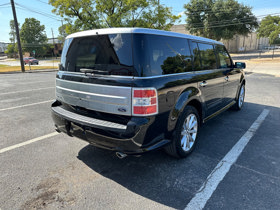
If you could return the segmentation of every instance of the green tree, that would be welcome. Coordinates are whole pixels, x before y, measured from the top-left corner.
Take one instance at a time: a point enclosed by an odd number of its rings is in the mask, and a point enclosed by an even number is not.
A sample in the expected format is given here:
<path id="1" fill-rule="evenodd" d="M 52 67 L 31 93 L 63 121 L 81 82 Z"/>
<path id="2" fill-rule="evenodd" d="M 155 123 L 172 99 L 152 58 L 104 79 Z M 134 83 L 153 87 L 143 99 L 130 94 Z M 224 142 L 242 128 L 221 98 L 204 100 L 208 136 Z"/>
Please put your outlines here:
<path id="1" fill-rule="evenodd" d="M 257 18 L 253 15 L 251 10 L 252 8 L 239 3 L 234 0 L 191 0 L 189 4 L 184 5 L 185 10 L 186 9 L 185 13 L 187 16 L 186 23 L 187 21 L 186 29 L 190 31 L 190 33 L 209 38 L 218 40 L 223 39 L 227 40 L 233 38 L 234 35 L 246 35 L 251 32 L 258 27 Z"/>
<path id="2" fill-rule="evenodd" d="M 271 16 L 269 15 L 262 19 L 259 29 L 257 30 L 258 36 L 259 37 L 268 37 L 269 39 L 269 43 L 272 44 L 280 44 L 280 40 L 279 36 L 280 32 L 280 17 L 278 16 Z"/>
<path id="3" fill-rule="evenodd" d="M 45 26 L 40 24 L 40 21 L 39 21 L 34 18 L 26 18 L 25 21 L 22 26 L 20 31 L 20 35 L 22 44 L 22 48 L 24 52 L 28 52 L 31 53 L 35 51 L 36 55 L 39 56 L 43 56 L 46 52 L 47 46 L 46 48 L 47 37 L 45 33 Z"/>
<path id="4" fill-rule="evenodd" d="M 15 27 L 14 20 L 10 20 L 10 31 L 9 33 L 10 37 L 10 41 L 11 43 L 7 46 L 7 50 L 4 52 L 7 53 L 9 57 L 16 57 L 16 55 L 18 51 L 17 45 L 16 42 L 16 31 Z"/>
<path id="5" fill-rule="evenodd" d="M 10 20 L 10 31 L 9 36 L 10 34 L 10 39 L 11 43 L 15 44 L 16 42 L 16 30 L 14 20 Z M 18 22 L 18 27 L 20 27 L 20 25 Z"/>
<path id="6" fill-rule="evenodd" d="M 64 24 L 58 28 L 59 33 L 58 38 L 58 39 L 64 43 L 65 39 L 68 34 L 67 35 L 66 30 L 67 24 Z"/>
<path id="7" fill-rule="evenodd" d="M 49 3 L 54 7 L 53 12 L 58 15 L 65 18 L 63 19 L 67 22 L 65 30 L 68 34 L 78 31 L 92 29 L 108 27 L 142 27 L 168 30 L 179 17 L 172 14 L 171 9 L 162 5 L 158 5 L 158 0 L 95 0 L 97 1 L 89 0 L 82 0 L 78 1 L 68 0 L 49 0 Z"/>

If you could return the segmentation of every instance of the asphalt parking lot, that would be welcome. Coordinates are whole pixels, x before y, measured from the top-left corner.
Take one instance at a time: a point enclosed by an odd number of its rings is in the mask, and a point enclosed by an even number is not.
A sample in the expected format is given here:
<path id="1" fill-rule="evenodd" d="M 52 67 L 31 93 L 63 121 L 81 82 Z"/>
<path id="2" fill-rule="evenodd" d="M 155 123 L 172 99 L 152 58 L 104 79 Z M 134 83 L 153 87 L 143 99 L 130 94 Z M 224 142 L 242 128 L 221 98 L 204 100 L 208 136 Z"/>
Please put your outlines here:
<path id="1" fill-rule="evenodd" d="M 13 209 L 58 209 L 62 208 L 71 209 L 167 209 L 171 208 L 180 209 L 198 209 L 200 204 L 203 209 L 280 209 L 280 77 L 265 74 L 253 73 L 246 75 L 247 82 L 244 108 L 239 112 L 228 110 L 205 124 L 201 130 L 197 147 L 193 154 L 186 159 L 178 160 L 168 156 L 162 151 L 157 151 L 138 157 L 129 157 L 122 159 L 118 159 L 113 152 L 97 149 L 80 140 L 61 134 L 55 133 L 50 113 L 50 106 L 55 97 L 55 72 L 42 72 L 38 73 L 28 73 L 0 74 L 0 206 L 0 210 Z M 224 158 L 228 155 L 243 138 L 248 140 L 234 162 Z M 230 165 L 227 172 L 223 167 Z M 258 126 L 254 126 L 254 122 L 259 122 Z M 205 193 L 197 200 L 201 192 Z"/>

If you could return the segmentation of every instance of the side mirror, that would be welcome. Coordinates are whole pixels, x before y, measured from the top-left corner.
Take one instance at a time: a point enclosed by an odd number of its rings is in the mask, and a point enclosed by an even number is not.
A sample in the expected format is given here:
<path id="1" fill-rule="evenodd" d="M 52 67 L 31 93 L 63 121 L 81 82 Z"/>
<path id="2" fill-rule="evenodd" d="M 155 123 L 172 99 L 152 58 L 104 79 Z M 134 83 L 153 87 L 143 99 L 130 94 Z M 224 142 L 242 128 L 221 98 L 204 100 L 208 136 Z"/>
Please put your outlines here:
<path id="1" fill-rule="evenodd" d="M 236 68 L 245 69 L 246 67 L 246 63 L 242 62 L 235 62 L 235 66 Z"/>

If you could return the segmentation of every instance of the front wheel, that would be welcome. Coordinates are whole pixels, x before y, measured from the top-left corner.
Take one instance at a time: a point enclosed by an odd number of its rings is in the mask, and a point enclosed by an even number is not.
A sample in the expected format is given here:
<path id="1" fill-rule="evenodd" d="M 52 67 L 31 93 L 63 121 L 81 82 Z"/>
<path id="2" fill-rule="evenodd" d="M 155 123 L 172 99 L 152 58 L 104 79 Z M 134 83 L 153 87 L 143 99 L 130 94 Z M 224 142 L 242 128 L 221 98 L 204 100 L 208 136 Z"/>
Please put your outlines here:
<path id="1" fill-rule="evenodd" d="M 237 100 L 234 106 L 233 105 L 233 109 L 237 110 L 241 110 L 242 106 L 243 107 L 245 96 L 245 86 L 243 83 L 240 88 Z"/>
<path id="2" fill-rule="evenodd" d="M 199 115 L 196 109 L 192 106 L 186 106 L 183 112 L 179 118 L 175 130 L 174 137 L 172 143 L 168 145 L 165 149 L 166 152 L 170 155 L 179 158 L 183 158 L 187 156 L 192 152 L 196 145 L 199 128 Z"/>

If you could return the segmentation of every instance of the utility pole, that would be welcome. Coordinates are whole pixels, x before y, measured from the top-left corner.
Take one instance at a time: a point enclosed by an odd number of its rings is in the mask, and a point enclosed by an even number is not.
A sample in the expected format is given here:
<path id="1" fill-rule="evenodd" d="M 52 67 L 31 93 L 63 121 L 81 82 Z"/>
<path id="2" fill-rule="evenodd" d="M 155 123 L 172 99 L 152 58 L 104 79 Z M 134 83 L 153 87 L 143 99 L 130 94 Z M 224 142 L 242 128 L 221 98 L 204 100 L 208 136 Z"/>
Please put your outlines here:
<path id="1" fill-rule="evenodd" d="M 11 0 L 11 5 L 13 13 L 15 26 L 17 39 L 19 54 L 21 66 L 21 71 L 24 72 L 25 72 L 25 69 L 23 59 L 21 44 L 19 35 L 19 31 L 17 19 L 15 7 L 14 2 L 14 0 Z"/>

